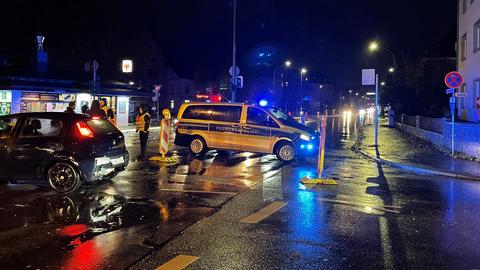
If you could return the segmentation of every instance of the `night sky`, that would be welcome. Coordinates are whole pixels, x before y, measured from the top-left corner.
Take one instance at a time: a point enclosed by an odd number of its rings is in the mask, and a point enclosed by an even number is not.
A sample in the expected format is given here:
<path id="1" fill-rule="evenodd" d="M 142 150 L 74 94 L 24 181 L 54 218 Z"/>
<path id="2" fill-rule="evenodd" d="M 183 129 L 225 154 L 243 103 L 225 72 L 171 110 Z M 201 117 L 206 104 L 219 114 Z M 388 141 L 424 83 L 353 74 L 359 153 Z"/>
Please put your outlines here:
<path id="1" fill-rule="evenodd" d="M 360 1 L 348 0 L 344 1 L 302 0 L 291 1 L 267 0 L 238 0 L 238 57 L 241 68 L 248 68 L 250 53 L 260 46 L 275 47 L 274 65 L 278 65 L 286 58 L 291 59 L 296 67 L 305 66 L 310 70 L 323 73 L 338 85 L 358 84 L 359 68 L 387 64 L 391 61 L 390 55 L 381 53 L 372 58 L 366 51 L 368 41 L 375 38 L 396 53 L 398 59 L 421 56 L 427 51 L 433 51 L 440 56 L 454 56 L 454 38 L 445 38 L 456 30 L 456 1 L 423 1 L 413 0 L 391 1 L 382 0 Z M 210 0 L 130 1 L 123 0 L 51 1 L 29 1 L 15 0 L 3 5 L 0 25 L 1 35 L 0 54 L 9 55 L 13 62 L 22 63 L 34 46 L 33 37 L 38 30 L 47 36 L 46 47 L 67 50 L 73 47 L 86 45 L 95 47 L 107 33 L 124 33 L 127 40 L 143 29 L 148 30 L 164 52 L 167 64 L 171 66 L 183 77 L 192 77 L 195 71 L 204 70 L 216 75 L 224 74 L 231 63 L 231 37 L 232 15 L 231 0 Z"/>

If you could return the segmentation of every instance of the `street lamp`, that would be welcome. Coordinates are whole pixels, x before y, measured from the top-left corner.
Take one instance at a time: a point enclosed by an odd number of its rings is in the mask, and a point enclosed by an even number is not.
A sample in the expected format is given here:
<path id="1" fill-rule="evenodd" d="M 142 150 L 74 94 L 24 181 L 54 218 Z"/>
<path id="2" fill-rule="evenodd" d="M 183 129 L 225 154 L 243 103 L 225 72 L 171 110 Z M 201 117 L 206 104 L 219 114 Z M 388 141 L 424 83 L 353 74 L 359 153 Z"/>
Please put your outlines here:
<path id="1" fill-rule="evenodd" d="M 368 47 L 369 51 L 373 53 L 374 52 L 379 50 L 383 50 L 389 52 L 391 55 L 393 59 L 393 67 L 390 68 L 389 71 L 389 72 L 393 73 L 394 72 L 397 65 L 396 63 L 396 59 L 394 54 L 390 49 L 383 47 L 381 47 L 377 41 L 373 41 L 371 42 L 370 42 Z M 391 68 L 392 71 L 390 71 Z"/>
<path id="2" fill-rule="evenodd" d="M 301 101 L 303 106 L 303 75 L 307 73 L 307 69 L 306 68 L 302 68 L 300 71 L 301 87 L 301 92 L 300 90 L 301 97 Z"/>
<path id="3" fill-rule="evenodd" d="M 372 52 L 373 52 L 379 49 L 379 46 L 377 42 L 375 41 L 371 41 L 373 42 L 370 42 L 369 46 L 369 50 Z"/>
<path id="4" fill-rule="evenodd" d="M 272 90 L 274 93 L 276 86 L 276 73 L 279 67 L 280 67 L 282 66 L 277 66 L 274 70 L 273 75 Z M 289 60 L 286 60 L 284 63 L 284 67 L 287 68 L 289 68 L 292 64 L 293 63 Z"/>
<path id="5" fill-rule="evenodd" d="M 381 83 L 381 86 L 385 86 L 386 84 L 385 80 L 384 82 L 383 80 Z"/>
<path id="6" fill-rule="evenodd" d="M 394 67 L 390 67 L 388 70 L 389 73 L 394 73 L 395 72 L 395 68 Z"/>

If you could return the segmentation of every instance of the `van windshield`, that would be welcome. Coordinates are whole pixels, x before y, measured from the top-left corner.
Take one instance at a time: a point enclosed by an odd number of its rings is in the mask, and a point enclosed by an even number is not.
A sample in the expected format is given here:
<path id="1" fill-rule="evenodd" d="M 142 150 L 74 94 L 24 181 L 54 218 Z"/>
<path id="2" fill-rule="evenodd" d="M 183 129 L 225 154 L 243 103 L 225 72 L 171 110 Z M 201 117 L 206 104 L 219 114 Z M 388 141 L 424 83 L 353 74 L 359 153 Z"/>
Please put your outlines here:
<path id="1" fill-rule="evenodd" d="M 302 129 L 306 127 L 300 123 L 290 116 L 282 112 L 280 109 L 272 107 L 273 108 L 267 108 L 268 111 L 279 121 L 284 125 Z"/>

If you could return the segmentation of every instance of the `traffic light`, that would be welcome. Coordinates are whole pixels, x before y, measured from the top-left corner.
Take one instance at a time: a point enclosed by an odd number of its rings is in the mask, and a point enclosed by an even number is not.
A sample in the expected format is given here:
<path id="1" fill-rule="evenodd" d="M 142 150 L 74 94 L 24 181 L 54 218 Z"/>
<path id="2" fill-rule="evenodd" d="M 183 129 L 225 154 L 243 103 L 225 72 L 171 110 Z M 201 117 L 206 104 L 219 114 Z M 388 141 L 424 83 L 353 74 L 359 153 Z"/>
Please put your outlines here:
<path id="1" fill-rule="evenodd" d="M 152 91 L 154 94 L 153 98 L 152 96 L 152 101 L 156 102 L 159 98 L 160 96 L 160 92 L 162 85 L 154 85 L 154 89 Z"/>

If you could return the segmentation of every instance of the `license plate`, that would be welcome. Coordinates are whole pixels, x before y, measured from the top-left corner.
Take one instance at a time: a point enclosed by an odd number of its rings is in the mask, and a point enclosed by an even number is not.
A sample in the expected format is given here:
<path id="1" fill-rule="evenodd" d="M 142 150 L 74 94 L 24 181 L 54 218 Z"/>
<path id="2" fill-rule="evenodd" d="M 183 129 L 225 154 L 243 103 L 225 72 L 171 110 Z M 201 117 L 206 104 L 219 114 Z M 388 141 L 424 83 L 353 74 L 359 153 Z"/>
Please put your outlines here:
<path id="1" fill-rule="evenodd" d="M 118 157 L 120 158 L 111 159 L 112 166 L 113 164 L 114 166 L 117 165 L 124 163 L 124 157 Z"/>

